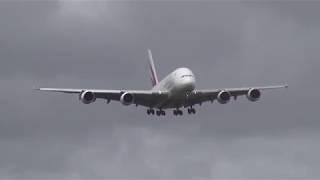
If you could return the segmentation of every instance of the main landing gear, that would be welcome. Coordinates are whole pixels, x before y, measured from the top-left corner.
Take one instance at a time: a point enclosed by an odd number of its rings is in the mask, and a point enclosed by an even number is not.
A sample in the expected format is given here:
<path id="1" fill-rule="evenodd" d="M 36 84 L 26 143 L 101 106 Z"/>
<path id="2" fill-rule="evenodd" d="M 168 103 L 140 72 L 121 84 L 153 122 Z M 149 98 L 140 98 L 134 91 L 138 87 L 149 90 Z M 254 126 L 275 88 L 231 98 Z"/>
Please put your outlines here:
<path id="1" fill-rule="evenodd" d="M 148 109 L 147 112 L 148 115 L 155 115 L 156 114 L 158 116 L 165 116 L 166 115 L 165 111 L 161 110 L 161 109 L 156 111 L 153 109 Z"/>
<path id="2" fill-rule="evenodd" d="M 180 115 L 181 117 L 183 115 L 183 111 L 182 111 L 178 109 L 177 109 L 173 111 L 173 114 L 176 116 Z M 196 112 L 196 110 L 195 109 L 191 107 L 192 108 L 188 108 L 187 112 L 188 110 L 188 114 L 195 114 Z"/>
<path id="3" fill-rule="evenodd" d="M 156 111 L 156 115 L 159 116 L 165 116 L 166 115 L 165 111 L 161 110 L 157 110 L 159 111 Z"/>
<path id="4" fill-rule="evenodd" d="M 166 114 L 166 112 L 164 110 L 160 109 L 155 111 L 154 109 L 148 109 L 147 112 L 148 116 L 149 115 L 165 116 Z M 181 116 L 183 115 L 183 111 L 179 109 L 175 109 L 174 111 L 173 109 L 173 114 L 176 116 Z M 195 114 L 196 112 L 196 110 L 194 108 L 190 107 L 190 109 L 189 107 L 187 111 L 188 113 L 189 114 Z"/>
<path id="5" fill-rule="evenodd" d="M 188 114 L 195 114 L 196 112 L 196 110 L 195 109 L 191 107 L 191 108 L 188 109 Z"/>
<path id="6" fill-rule="evenodd" d="M 148 115 L 154 115 L 155 114 L 155 110 L 153 109 L 148 109 L 147 112 Z"/>
<path id="7" fill-rule="evenodd" d="M 183 111 L 182 111 L 178 109 L 177 109 L 173 111 L 173 114 L 176 116 L 180 115 L 181 117 L 183 115 Z"/>

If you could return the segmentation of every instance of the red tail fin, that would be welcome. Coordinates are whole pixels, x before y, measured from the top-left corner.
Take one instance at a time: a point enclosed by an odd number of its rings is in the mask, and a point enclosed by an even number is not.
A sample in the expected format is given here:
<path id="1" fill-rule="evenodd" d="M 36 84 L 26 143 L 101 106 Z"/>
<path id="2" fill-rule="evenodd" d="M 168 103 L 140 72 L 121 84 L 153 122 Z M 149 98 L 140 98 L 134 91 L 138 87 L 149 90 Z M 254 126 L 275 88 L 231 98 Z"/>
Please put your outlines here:
<path id="1" fill-rule="evenodd" d="M 157 73 L 155 67 L 154 62 L 151 51 L 149 48 L 148 50 L 149 66 L 151 73 L 151 77 L 152 85 L 154 86 L 159 83 Z"/>

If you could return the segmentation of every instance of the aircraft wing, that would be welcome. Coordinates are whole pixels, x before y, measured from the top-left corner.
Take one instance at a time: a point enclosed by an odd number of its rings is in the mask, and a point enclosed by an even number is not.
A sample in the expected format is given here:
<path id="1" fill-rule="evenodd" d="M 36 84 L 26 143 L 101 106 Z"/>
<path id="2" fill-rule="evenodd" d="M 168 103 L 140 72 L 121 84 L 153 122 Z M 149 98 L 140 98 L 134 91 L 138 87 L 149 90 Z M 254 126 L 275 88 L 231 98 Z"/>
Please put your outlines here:
<path id="1" fill-rule="evenodd" d="M 207 101 L 213 101 L 217 99 L 218 95 L 221 91 L 226 91 L 230 93 L 230 95 L 236 98 L 239 96 L 245 95 L 249 94 L 248 93 L 251 89 L 266 90 L 282 88 L 286 88 L 289 86 L 287 85 L 277 85 L 275 86 L 271 86 L 253 87 L 236 88 L 218 89 L 199 90 L 195 90 L 195 93 L 190 96 L 189 101 L 189 105 L 200 104 Z"/>
<path id="2" fill-rule="evenodd" d="M 148 107 L 151 107 L 162 101 L 166 100 L 168 97 L 168 93 L 166 92 L 160 91 L 162 92 L 156 91 L 150 91 L 130 90 L 109 90 L 89 89 L 71 89 L 51 88 L 40 88 L 35 90 L 38 90 L 43 91 L 56 92 L 72 94 L 76 94 L 80 95 L 81 93 L 85 91 L 89 91 L 93 93 L 97 99 L 105 99 L 109 101 L 120 101 L 121 95 L 124 93 L 129 93 L 133 95 L 134 96 L 134 100 L 133 104 L 140 105 Z"/>

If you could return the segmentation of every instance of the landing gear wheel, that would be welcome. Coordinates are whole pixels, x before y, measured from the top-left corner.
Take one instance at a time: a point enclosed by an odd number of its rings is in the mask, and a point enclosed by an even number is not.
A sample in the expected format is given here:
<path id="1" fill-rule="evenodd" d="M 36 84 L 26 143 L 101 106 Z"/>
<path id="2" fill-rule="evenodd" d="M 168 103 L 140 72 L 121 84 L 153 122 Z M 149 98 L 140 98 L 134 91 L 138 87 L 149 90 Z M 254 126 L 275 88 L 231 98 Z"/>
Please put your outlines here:
<path id="1" fill-rule="evenodd" d="M 156 115 L 159 116 L 165 116 L 166 115 L 165 111 L 161 110 L 157 110 L 159 111 L 156 111 Z"/>
<path id="2" fill-rule="evenodd" d="M 148 115 L 154 115 L 155 113 L 154 109 L 148 109 L 147 112 Z"/>
<path id="3" fill-rule="evenodd" d="M 179 111 L 178 109 L 177 114 L 181 116 L 183 115 L 183 112 L 180 110 Z"/>
<path id="4" fill-rule="evenodd" d="M 181 115 L 179 116 L 183 115 L 183 111 L 182 111 L 178 109 L 177 109 L 173 111 L 173 114 L 176 116 Z"/>
<path id="5" fill-rule="evenodd" d="M 189 108 L 188 110 L 188 114 L 195 114 L 196 112 L 197 111 L 193 108 Z"/>
<path id="6" fill-rule="evenodd" d="M 173 112 L 175 116 L 178 116 L 179 115 L 179 111 L 178 110 L 174 110 Z"/>

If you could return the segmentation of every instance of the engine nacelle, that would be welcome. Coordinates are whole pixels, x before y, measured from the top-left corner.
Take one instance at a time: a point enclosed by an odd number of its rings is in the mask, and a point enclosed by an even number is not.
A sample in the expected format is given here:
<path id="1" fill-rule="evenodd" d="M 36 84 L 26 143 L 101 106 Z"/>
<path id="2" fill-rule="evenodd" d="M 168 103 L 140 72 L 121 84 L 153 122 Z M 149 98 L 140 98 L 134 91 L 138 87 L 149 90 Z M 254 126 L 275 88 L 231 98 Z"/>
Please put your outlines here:
<path id="1" fill-rule="evenodd" d="M 124 105 L 127 106 L 132 104 L 133 102 L 134 104 L 134 96 L 132 94 L 128 93 L 123 93 L 120 98 L 120 102 Z"/>
<path id="2" fill-rule="evenodd" d="M 231 98 L 231 96 L 230 92 L 226 91 L 220 91 L 217 97 L 217 101 L 221 104 L 225 104 L 229 102 Z"/>
<path id="3" fill-rule="evenodd" d="M 250 89 L 247 94 L 248 101 L 249 100 L 253 102 L 258 101 L 260 99 L 261 95 L 261 94 L 260 90 L 256 89 L 252 88 L 254 89 Z"/>
<path id="4" fill-rule="evenodd" d="M 96 97 L 94 93 L 90 91 L 84 91 L 80 93 L 79 98 L 80 101 L 85 104 L 89 104 L 94 102 L 96 101 Z"/>

